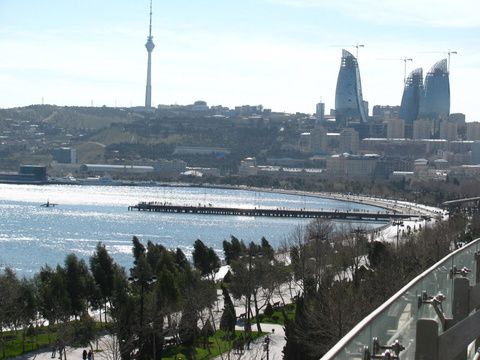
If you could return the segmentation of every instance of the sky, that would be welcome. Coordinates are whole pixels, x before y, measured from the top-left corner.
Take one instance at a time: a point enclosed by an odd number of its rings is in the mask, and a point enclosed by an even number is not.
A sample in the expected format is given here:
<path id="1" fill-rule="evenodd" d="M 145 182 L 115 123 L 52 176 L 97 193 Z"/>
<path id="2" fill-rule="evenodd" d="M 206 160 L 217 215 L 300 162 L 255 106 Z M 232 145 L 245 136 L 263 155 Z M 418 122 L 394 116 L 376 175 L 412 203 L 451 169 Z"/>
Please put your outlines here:
<path id="1" fill-rule="evenodd" d="M 355 44 L 365 45 L 359 49 L 359 63 L 364 99 L 372 105 L 399 105 L 403 91 L 404 57 L 414 59 L 407 62 L 407 72 L 422 66 L 425 73 L 450 50 L 459 53 L 451 55 L 451 112 L 465 112 L 468 121 L 480 121 L 480 108 L 477 94 L 480 75 L 480 4 L 477 0 L 248 0 L 153 0 L 153 32 L 155 48 L 152 54 L 152 104 L 190 104 L 197 100 L 207 101 L 208 105 L 262 105 L 275 111 L 314 113 L 316 102 L 325 101 L 327 110 L 334 107 L 336 82 L 343 47 L 356 54 Z M 137 106 L 144 104 L 146 76 L 147 54 L 144 46 L 148 36 L 149 0 L 0 0 L 0 109 L 41 103 L 58 105 Z"/>

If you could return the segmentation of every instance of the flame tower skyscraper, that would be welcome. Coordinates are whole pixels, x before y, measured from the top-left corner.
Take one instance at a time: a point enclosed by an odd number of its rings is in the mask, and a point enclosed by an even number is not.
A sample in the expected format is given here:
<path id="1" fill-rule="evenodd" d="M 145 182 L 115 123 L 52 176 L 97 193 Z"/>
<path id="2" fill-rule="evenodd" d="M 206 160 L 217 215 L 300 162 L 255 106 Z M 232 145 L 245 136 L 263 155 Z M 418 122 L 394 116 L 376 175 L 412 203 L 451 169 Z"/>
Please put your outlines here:
<path id="1" fill-rule="evenodd" d="M 147 78 L 146 88 L 145 101 L 145 108 L 150 110 L 151 106 L 151 54 L 155 46 L 153 42 L 152 29 L 152 0 L 150 0 L 150 15 L 149 32 L 149 36 L 147 37 L 147 41 L 145 45 L 146 48 L 148 53 Z"/>
<path id="2" fill-rule="evenodd" d="M 335 97 L 335 107 L 336 121 L 340 126 L 344 127 L 351 123 L 360 123 L 364 124 L 367 122 L 368 112 L 366 108 L 366 104 L 363 99 L 360 75 L 357 59 L 349 52 L 343 48 L 340 71 L 338 76 Z"/>

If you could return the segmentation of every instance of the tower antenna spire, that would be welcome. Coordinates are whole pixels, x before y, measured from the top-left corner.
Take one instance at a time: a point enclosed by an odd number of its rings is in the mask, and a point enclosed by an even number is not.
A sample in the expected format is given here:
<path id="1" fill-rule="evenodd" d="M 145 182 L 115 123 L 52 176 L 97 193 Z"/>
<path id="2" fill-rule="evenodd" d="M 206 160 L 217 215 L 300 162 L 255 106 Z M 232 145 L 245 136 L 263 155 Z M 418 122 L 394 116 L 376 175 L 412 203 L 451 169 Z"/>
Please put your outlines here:
<path id="1" fill-rule="evenodd" d="M 152 37 L 152 0 L 150 0 L 150 15 L 149 32 L 149 37 Z"/>

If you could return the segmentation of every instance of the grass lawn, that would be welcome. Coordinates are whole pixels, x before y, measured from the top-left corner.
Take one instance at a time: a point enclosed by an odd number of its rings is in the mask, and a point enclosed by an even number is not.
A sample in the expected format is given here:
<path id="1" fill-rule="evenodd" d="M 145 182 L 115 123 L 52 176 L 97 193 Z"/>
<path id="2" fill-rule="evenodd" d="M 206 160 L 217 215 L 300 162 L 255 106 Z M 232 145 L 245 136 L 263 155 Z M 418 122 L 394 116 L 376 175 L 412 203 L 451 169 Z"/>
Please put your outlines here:
<path id="1" fill-rule="evenodd" d="M 213 336 L 209 337 L 210 354 L 207 349 L 203 348 L 203 341 L 201 338 L 197 343 L 195 350 L 197 360 L 207 360 L 219 356 L 219 355 L 228 351 L 233 348 L 233 341 L 224 340 L 224 331 L 218 330 Z M 177 346 L 165 349 L 162 359 L 169 360 L 183 360 L 192 359 L 191 350 L 183 345 Z M 262 336 L 266 335 L 266 333 L 251 332 L 253 339 L 256 339 Z M 236 339 L 242 336 L 243 331 L 236 331 Z"/>
<path id="2" fill-rule="evenodd" d="M 287 316 L 288 319 L 294 319 L 295 315 L 296 304 L 288 304 L 284 307 L 281 307 L 274 311 L 272 315 L 269 317 L 264 314 L 259 315 L 261 324 L 262 323 L 268 323 L 272 324 L 285 325 L 284 317 L 283 314 L 282 309 L 285 309 Z M 257 323 L 256 322 L 254 317 L 251 321 L 252 325 L 253 324 Z"/>
<path id="3" fill-rule="evenodd" d="M 3 344 L 0 337 L 0 360 L 14 357 L 43 348 L 51 348 L 57 339 L 57 331 L 58 325 L 54 325 L 50 327 L 50 334 L 47 333 L 49 329 L 45 326 L 42 326 L 35 329 L 36 337 L 32 334 L 25 337 L 25 352 L 22 351 L 22 337 L 23 331 L 19 330 L 16 335 L 14 331 L 7 331 L 3 333 Z M 98 322 L 95 324 L 98 331 L 103 330 L 103 325 Z"/>
<path id="4" fill-rule="evenodd" d="M 16 357 L 23 353 L 22 348 L 22 332 L 20 329 L 17 334 L 12 331 L 8 331 L 3 333 L 3 337 L 4 341 L 2 345 L 0 338 L 0 359 Z M 36 337 L 32 336 L 26 336 L 25 341 L 25 352 L 30 352 L 41 348 L 46 347 L 55 342 L 56 338 L 56 330 L 52 328 L 50 335 L 50 342 L 46 326 L 36 329 L 37 333 Z"/>

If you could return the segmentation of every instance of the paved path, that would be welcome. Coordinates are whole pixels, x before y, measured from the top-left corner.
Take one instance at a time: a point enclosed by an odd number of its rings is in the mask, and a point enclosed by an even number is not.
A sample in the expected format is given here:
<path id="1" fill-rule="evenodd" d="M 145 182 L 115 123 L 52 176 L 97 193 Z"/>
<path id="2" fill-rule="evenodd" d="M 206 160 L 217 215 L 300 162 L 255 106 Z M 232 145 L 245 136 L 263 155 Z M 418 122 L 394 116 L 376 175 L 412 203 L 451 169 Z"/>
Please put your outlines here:
<path id="1" fill-rule="evenodd" d="M 58 351 L 56 352 L 54 357 L 52 357 L 52 348 L 47 347 L 36 352 L 32 352 L 15 358 L 15 360 L 55 360 L 60 359 Z M 67 356 L 67 360 L 82 360 L 83 348 L 67 348 L 66 350 Z M 64 359 L 64 357 L 61 358 Z"/>
<path id="2" fill-rule="evenodd" d="M 262 331 L 268 333 L 269 343 L 268 360 L 278 360 L 283 359 L 283 355 L 282 351 L 285 344 L 285 335 L 283 326 L 274 324 L 269 324 L 261 323 Z M 265 341 L 266 337 L 260 337 L 250 344 L 250 349 L 245 350 L 241 353 L 236 353 L 233 351 L 229 354 L 225 354 L 218 356 L 215 360 L 267 360 L 267 353 L 265 345 Z M 237 325 L 236 330 L 243 330 L 243 327 Z M 253 324 L 252 331 L 256 328 Z"/>

